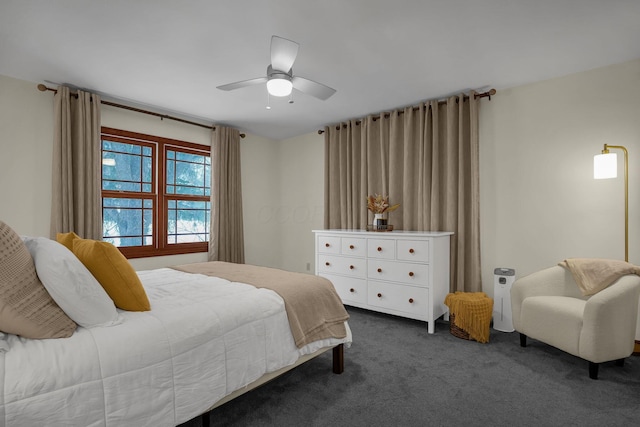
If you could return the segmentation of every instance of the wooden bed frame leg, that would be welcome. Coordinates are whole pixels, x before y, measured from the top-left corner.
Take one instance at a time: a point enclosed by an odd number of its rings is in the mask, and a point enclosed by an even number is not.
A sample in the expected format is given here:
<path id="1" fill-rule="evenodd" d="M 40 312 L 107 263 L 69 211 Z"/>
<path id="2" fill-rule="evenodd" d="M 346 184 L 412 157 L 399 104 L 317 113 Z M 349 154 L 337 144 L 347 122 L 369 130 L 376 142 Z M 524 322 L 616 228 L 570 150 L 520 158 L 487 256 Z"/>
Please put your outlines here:
<path id="1" fill-rule="evenodd" d="M 342 374 L 344 371 L 344 344 L 340 344 L 333 348 L 333 374 Z"/>
<path id="2" fill-rule="evenodd" d="M 210 425 L 210 412 L 207 412 L 201 415 L 202 426 L 205 427 L 209 427 Z"/>

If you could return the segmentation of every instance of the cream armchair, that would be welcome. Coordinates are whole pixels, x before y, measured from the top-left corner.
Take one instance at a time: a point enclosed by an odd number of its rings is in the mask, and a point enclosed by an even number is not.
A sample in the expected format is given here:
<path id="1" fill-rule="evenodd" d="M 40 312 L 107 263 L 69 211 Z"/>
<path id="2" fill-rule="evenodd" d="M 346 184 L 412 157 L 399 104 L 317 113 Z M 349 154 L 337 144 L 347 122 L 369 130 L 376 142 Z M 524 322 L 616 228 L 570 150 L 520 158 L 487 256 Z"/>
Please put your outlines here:
<path id="1" fill-rule="evenodd" d="M 520 333 L 520 345 L 525 348 L 527 336 L 589 361 L 589 377 L 597 380 L 599 363 L 615 360 L 622 367 L 625 358 L 633 354 L 640 292 L 640 277 L 633 275 L 624 276 L 605 289 L 589 297 L 583 297 L 569 270 L 559 266 L 554 266 L 519 279 L 514 282 L 511 291 L 511 299 L 514 329 Z"/>

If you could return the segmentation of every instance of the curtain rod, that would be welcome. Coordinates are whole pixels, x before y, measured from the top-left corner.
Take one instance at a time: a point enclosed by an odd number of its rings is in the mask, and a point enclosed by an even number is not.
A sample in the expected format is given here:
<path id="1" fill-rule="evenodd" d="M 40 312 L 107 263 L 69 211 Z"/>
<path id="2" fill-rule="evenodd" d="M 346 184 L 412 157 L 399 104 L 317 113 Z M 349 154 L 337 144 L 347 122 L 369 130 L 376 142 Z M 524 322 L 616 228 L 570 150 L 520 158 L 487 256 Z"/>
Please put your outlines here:
<path id="1" fill-rule="evenodd" d="M 111 106 L 136 112 L 150 115 L 158 117 L 162 119 L 168 119 L 192 125 L 201 127 L 215 131 L 216 127 L 214 126 L 210 126 L 195 122 L 171 116 L 150 111 L 103 100 L 101 100 L 101 104 Z M 43 92 L 47 91 L 51 91 L 57 94 L 57 89 L 50 88 L 43 84 L 38 84 L 37 86 L 38 90 Z M 240 138 L 245 138 L 246 135 L 244 133 L 240 133 Z M 77 97 L 77 94 L 71 94 L 76 97 Z"/>
<path id="2" fill-rule="evenodd" d="M 488 91 L 481 93 L 477 93 L 474 95 L 474 99 L 488 97 L 490 101 L 492 96 L 496 94 L 496 89 L 493 88 Z M 391 115 L 388 113 L 379 113 L 373 117 L 374 122 L 378 118 L 387 118 Z M 321 129 L 316 132 L 320 135 L 324 133 L 324 130 Z M 419 107 L 414 107 L 412 111 L 417 111 Z M 356 124 L 360 124 L 360 120 L 356 120 Z M 443 100 L 437 103 L 443 103 L 447 102 Z M 339 129 L 339 125 L 337 125 L 336 129 Z M 464 96 L 467 98 L 469 96 Z M 402 113 L 404 112 L 399 112 Z"/>

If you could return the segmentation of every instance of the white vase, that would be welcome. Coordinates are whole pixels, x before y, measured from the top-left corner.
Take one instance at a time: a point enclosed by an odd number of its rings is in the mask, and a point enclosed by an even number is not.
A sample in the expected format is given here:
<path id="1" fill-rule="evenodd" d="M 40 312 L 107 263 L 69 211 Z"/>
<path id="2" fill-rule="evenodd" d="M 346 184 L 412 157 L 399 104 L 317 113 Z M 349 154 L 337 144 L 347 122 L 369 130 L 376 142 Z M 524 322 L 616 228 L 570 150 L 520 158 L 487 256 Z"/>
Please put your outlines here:
<path id="1" fill-rule="evenodd" d="M 374 216 L 373 228 L 376 230 L 386 230 L 387 228 L 387 220 L 384 213 L 375 213 Z"/>

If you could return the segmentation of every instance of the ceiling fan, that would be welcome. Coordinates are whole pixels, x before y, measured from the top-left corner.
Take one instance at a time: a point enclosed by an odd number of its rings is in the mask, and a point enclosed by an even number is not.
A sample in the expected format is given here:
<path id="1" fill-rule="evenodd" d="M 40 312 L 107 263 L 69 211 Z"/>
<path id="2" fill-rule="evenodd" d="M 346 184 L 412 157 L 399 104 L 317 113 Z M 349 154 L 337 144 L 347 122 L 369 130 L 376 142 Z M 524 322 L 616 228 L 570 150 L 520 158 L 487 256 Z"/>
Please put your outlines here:
<path id="1" fill-rule="evenodd" d="M 266 83 L 269 94 L 275 96 L 289 96 L 293 88 L 322 100 L 326 100 L 334 94 L 336 90 L 320 83 L 308 79 L 303 77 L 293 75 L 292 67 L 298 52 L 299 44 L 293 41 L 273 35 L 271 39 L 271 63 L 267 68 L 267 73 L 266 77 L 261 77 L 218 86 L 217 88 L 222 90 L 229 91 L 253 85 Z"/>

